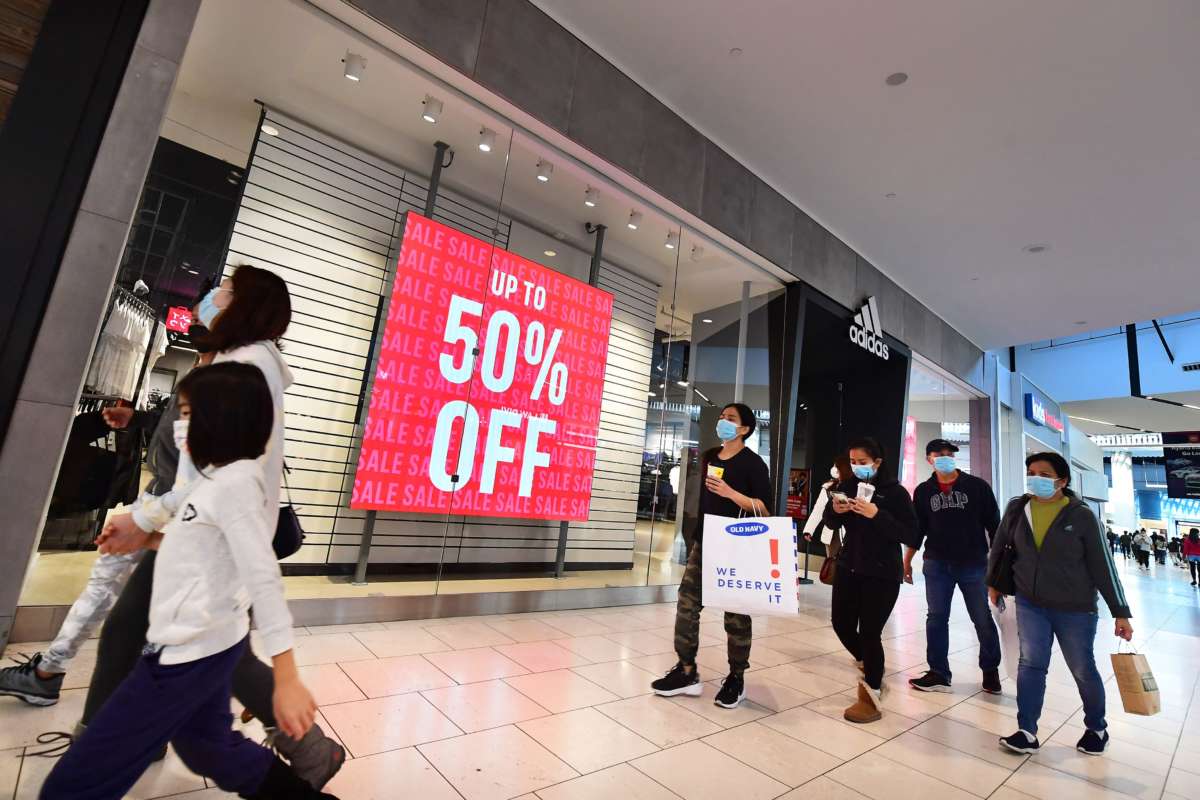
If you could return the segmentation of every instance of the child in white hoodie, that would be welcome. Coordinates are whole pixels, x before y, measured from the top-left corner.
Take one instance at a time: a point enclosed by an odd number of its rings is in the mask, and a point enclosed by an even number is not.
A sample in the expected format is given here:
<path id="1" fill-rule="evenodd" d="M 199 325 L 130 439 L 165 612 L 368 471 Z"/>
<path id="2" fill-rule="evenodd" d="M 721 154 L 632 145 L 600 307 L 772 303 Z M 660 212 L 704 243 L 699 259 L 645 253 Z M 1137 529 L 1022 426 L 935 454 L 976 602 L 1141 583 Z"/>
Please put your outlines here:
<path id="1" fill-rule="evenodd" d="M 212 778 L 220 788 L 250 798 L 329 798 L 304 782 L 270 751 L 233 732 L 230 707 L 232 672 L 248 644 L 249 610 L 252 606 L 265 653 L 272 658 L 275 677 L 274 709 L 279 729 L 298 739 L 311 727 L 317 707 L 299 679 L 292 652 L 292 620 L 284 599 L 279 568 L 271 546 L 273 531 L 266 522 L 270 492 L 258 460 L 272 434 L 274 411 L 271 393 L 260 369 L 250 364 L 227 362 L 195 370 L 179 385 L 180 416 L 188 419 L 187 443 L 194 465 L 202 471 L 196 485 L 158 542 L 146 651 L 134 669 L 48 776 L 40 796 L 44 800 L 122 798 L 168 741 L 193 772 Z"/>

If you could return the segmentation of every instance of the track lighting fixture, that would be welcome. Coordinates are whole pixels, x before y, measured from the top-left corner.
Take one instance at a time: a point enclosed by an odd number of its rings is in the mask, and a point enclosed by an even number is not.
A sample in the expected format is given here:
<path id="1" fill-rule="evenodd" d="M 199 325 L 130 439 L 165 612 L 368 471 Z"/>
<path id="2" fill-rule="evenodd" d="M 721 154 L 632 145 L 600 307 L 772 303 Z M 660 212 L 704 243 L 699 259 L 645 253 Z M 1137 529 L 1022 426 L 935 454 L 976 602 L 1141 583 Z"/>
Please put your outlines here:
<path id="1" fill-rule="evenodd" d="M 536 174 L 537 180 L 544 183 L 549 181 L 554 170 L 553 164 L 543 159 L 539 159 L 537 163 L 537 170 Z"/>
<path id="2" fill-rule="evenodd" d="M 631 211 L 627 224 L 627 227 L 631 230 L 637 230 L 641 224 L 643 217 L 643 213 L 636 211 Z"/>
<path id="3" fill-rule="evenodd" d="M 495 145 L 496 135 L 495 131 L 485 127 L 480 129 L 478 149 L 484 152 L 491 152 Z"/>
<path id="4" fill-rule="evenodd" d="M 344 67 L 344 76 L 348 79 L 356 82 L 361 81 L 366 69 L 366 59 L 361 55 L 347 51 L 345 58 L 343 59 Z"/>
<path id="5" fill-rule="evenodd" d="M 588 187 L 585 193 L 584 203 L 586 207 L 593 208 L 598 205 L 599 198 L 599 194 L 597 190 L 591 187 Z"/>
<path id="6" fill-rule="evenodd" d="M 422 119 L 431 124 L 436 124 L 439 120 L 443 110 L 443 105 L 442 101 L 432 96 L 427 94 L 423 101 L 423 106 Z"/>
<path id="7" fill-rule="evenodd" d="M 679 241 L 679 233 L 676 231 L 672 231 L 668 233 L 665 244 L 665 248 L 672 250 L 676 249 Z"/>

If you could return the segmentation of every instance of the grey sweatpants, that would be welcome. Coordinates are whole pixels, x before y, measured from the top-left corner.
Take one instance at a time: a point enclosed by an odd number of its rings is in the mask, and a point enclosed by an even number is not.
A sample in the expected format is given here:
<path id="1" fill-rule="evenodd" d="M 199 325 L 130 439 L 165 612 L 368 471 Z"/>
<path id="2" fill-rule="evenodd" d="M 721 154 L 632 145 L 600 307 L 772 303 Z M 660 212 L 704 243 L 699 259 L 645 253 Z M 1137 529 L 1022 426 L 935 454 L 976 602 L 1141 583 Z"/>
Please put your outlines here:
<path id="1" fill-rule="evenodd" d="M 51 673 L 65 673 L 82 645 L 106 619 L 128 581 L 130 575 L 142 558 L 145 550 L 129 554 L 111 555 L 100 554 L 94 563 L 84 590 L 72 605 L 53 642 L 44 654 L 39 668 Z"/>

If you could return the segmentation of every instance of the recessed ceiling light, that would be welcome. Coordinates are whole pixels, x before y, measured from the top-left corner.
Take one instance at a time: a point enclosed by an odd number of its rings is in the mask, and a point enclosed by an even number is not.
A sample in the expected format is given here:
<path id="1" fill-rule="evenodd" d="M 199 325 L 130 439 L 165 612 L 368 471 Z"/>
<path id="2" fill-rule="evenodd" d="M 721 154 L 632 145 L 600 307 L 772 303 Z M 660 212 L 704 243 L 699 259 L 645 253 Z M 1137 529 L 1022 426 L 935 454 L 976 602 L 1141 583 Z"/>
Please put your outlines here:
<path id="1" fill-rule="evenodd" d="M 637 211 L 631 211 L 627 224 L 627 227 L 631 230 L 637 230 L 642 222 L 643 214 Z"/>
<path id="2" fill-rule="evenodd" d="M 598 205 L 599 195 L 599 191 L 591 187 L 588 187 L 585 192 L 584 205 L 588 207 L 595 207 Z"/>
<path id="3" fill-rule="evenodd" d="M 265 134 L 272 136 L 278 136 L 279 132 L 276 127 L 268 123 L 265 122 L 260 126 L 260 130 Z"/>
<path id="4" fill-rule="evenodd" d="M 670 231 L 667 236 L 666 240 L 664 244 L 665 248 L 673 250 L 677 247 L 679 239 L 679 233 L 676 231 Z"/>
<path id="5" fill-rule="evenodd" d="M 495 131 L 485 127 L 480 130 L 478 147 L 481 152 L 491 152 L 495 145 L 496 137 Z"/>
<path id="6" fill-rule="evenodd" d="M 703 258 L 705 252 L 703 247 L 697 244 L 692 247 L 690 255 L 692 261 L 697 262 Z"/>
<path id="7" fill-rule="evenodd" d="M 1081 321 L 1075 321 L 1073 324 L 1077 326 L 1082 326 L 1087 324 L 1089 323 L 1085 320 Z"/>
<path id="8" fill-rule="evenodd" d="M 739 57 L 744 53 L 743 49 L 739 47 L 734 47 L 729 50 L 729 56 L 734 58 Z"/>
<path id="9" fill-rule="evenodd" d="M 907 82 L 909 77 L 907 73 L 901 72 L 891 73 L 885 80 L 885 83 L 889 86 L 899 86 Z"/>
<path id="10" fill-rule="evenodd" d="M 648 396 L 652 398 L 657 396 L 657 393 L 653 391 L 648 391 Z"/>
<path id="11" fill-rule="evenodd" d="M 679 380 L 681 381 L 677 381 L 677 385 L 681 387 L 686 388 L 689 384 L 689 382 L 685 380 Z"/>
<path id="12" fill-rule="evenodd" d="M 366 59 L 361 55 L 347 51 L 345 58 L 343 59 L 344 67 L 344 76 L 348 79 L 357 82 L 361 80 L 365 72 L 366 66 Z"/>
<path id="13" fill-rule="evenodd" d="M 1050 245 L 1046 244 L 1029 244 L 1022 248 L 1023 252 L 1030 254 L 1038 254 L 1046 252 L 1050 249 Z"/>
<path id="14" fill-rule="evenodd" d="M 537 163 L 536 174 L 537 180 L 544 183 L 549 181 L 553 172 L 554 168 L 553 164 L 540 158 Z"/>
<path id="15" fill-rule="evenodd" d="M 888 199 L 893 199 L 897 197 L 897 194 L 894 192 L 890 192 L 885 194 L 885 198 Z"/>
<path id="16" fill-rule="evenodd" d="M 438 122 L 443 110 L 443 105 L 442 101 L 432 96 L 427 94 L 423 101 L 423 107 L 422 119 L 427 122 L 433 124 Z"/>
<path id="17" fill-rule="evenodd" d="M 550 249 L 543 250 L 545 256 L 551 257 L 555 257 L 558 253 L 554 250 Z"/>
<path id="18" fill-rule="evenodd" d="M 714 321 L 713 320 L 709 318 L 703 318 L 701 321 L 706 324 L 710 324 Z"/>

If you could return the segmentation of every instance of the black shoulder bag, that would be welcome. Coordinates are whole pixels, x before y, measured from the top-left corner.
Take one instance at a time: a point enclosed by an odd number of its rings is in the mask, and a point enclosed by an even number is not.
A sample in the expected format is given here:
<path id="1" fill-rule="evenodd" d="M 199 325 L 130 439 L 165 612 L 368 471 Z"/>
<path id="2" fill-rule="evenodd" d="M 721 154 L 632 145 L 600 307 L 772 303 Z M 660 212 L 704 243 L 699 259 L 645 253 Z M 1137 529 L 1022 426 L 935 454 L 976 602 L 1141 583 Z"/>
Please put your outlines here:
<path id="1" fill-rule="evenodd" d="M 279 508 L 277 525 L 272 544 L 277 559 L 282 560 L 296 553 L 303 544 L 305 537 L 296 509 L 293 504 L 287 479 L 290 470 L 285 461 L 283 473 L 284 486 L 287 492 L 288 502 Z"/>
<path id="2" fill-rule="evenodd" d="M 1014 566 L 1017 555 L 1011 535 L 999 557 L 987 574 L 985 581 L 988 586 L 995 589 L 1005 596 L 1015 596 L 1016 592 L 1014 570 Z M 1019 513 L 1024 513 L 1024 505 Z"/>

